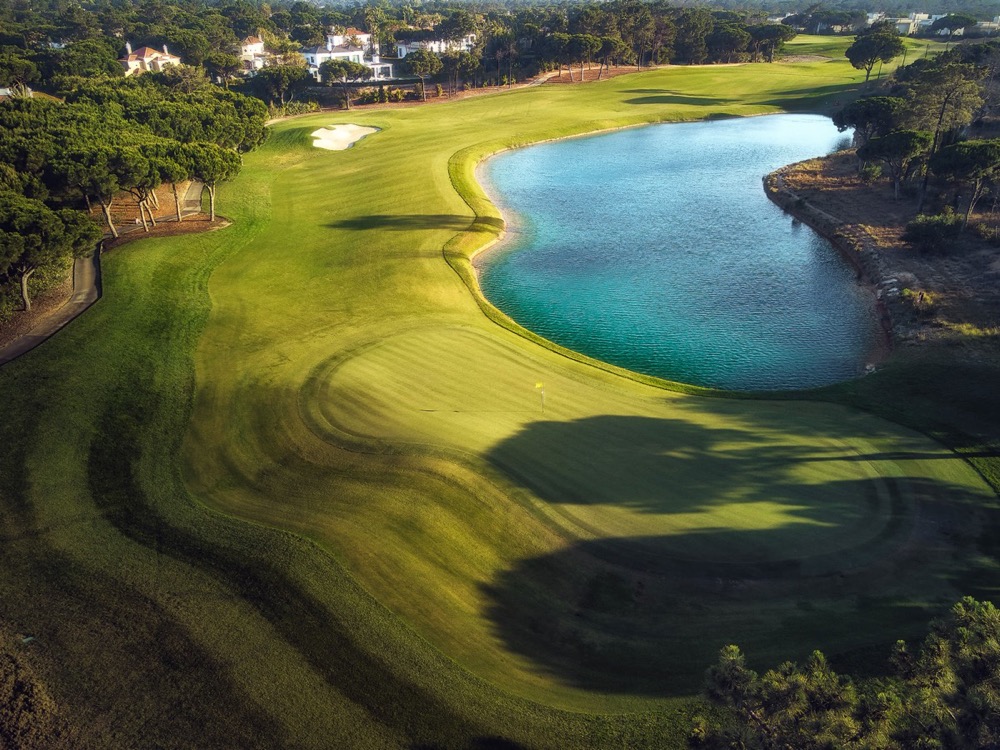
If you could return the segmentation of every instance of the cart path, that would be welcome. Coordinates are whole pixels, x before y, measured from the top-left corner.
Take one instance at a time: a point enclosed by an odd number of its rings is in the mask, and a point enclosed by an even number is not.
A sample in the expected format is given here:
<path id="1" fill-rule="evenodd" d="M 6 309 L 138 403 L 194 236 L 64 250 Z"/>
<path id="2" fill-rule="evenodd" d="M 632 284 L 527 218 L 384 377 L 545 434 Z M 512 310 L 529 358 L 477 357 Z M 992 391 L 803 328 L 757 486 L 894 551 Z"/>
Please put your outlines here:
<path id="1" fill-rule="evenodd" d="M 73 292 L 66 304 L 42 318 L 37 325 L 28 332 L 0 348 L 0 367 L 30 351 L 51 337 L 99 300 L 102 294 L 100 252 L 101 244 L 90 255 L 76 259 L 73 268 Z M 193 181 L 189 184 L 182 201 L 182 217 L 200 213 L 203 184 Z M 119 234 L 126 234 L 141 230 L 142 226 L 124 226 L 119 228 Z"/>
<path id="2" fill-rule="evenodd" d="M 101 295 L 99 251 L 95 250 L 92 254 L 75 260 L 73 268 L 73 293 L 68 302 L 42 319 L 30 332 L 19 337 L 0 349 L 0 366 L 31 350 L 48 339 L 81 314 L 98 300 Z"/>

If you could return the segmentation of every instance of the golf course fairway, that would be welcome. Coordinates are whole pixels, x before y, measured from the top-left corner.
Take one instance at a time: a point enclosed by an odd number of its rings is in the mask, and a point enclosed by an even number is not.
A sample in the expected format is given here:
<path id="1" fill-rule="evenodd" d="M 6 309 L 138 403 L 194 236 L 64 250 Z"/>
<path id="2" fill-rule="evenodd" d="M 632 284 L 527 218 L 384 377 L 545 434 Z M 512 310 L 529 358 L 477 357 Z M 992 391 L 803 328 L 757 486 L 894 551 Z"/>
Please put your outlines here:
<path id="1" fill-rule="evenodd" d="M 863 76 L 841 61 L 811 63 L 662 69 L 580 86 L 543 86 L 421 107 L 322 114 L 278 122 L 265 146 L 247 156 L 240 178 L 219 189 L 219 209 L 233 224 L 217 232 L 137 242 L 104 257 L 104 300 L 50 342 L 0 371 L 0 422 L 4 576 L 0 577 L 0 636 L 33 635 L 24 656 L 86 745 L 175 747 L 682 747 L 704 671 L 726 643 L 738 643 L 758 668 L 822 649 L 848 671 L 876 673 L 895 639 L 922 634 L 928 619 L 963 594 L 995 594 L 996 558 L 983 539 L 997 525 L 996 496 L 969 464 L 921 433 L 834 402 L 735 398 L 637 376 L 543 343 L 490 308 L 478 293 L 469 258 L 497 237 L 503 222 L 474 179 L 475 164 L 491 153 L 536 141 L 649 122 L 822 109 L 846 97 Z M 313 148 L 310 133 L 346 122 L 379 129 L 345 152 Z"/>

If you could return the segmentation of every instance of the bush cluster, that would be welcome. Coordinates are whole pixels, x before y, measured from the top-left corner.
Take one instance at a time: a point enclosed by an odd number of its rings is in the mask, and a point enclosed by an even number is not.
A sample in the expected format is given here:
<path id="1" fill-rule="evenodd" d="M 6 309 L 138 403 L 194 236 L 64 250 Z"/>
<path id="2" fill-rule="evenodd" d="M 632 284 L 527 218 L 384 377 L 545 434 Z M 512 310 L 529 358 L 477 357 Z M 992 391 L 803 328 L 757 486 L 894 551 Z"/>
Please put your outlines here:
<path id="1" fill-rule="evenodd" d="M 923 252 L 943 252 L 960 233 L 963 225 L 962 217 L 947 207 L 942 213 L 935 215 L 919 215 L 907 225 L 903 236 L 904 240 Z"/>

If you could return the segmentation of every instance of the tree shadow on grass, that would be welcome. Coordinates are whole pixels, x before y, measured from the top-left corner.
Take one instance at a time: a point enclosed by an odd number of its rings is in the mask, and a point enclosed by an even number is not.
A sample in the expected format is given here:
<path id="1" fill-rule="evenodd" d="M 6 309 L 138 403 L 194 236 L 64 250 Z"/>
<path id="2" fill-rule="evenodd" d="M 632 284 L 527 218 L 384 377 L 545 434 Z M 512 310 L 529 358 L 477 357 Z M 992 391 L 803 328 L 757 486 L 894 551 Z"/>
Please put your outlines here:
<path id="1" fill-rule="evenodd" d="M 763 502 L 787 507 L 787 515 L 822 523 L 839 510 L 848 511 L 835 485 L 827 481 L 790 480 L 800 470 L 827 480 L 830 470 L 806 465 L 837 462 L 852 463 L 954 457 L 945 451 L 926 452 L 927 441 L 913 436 L 911 445 L 901 436 L 900 451 L 865 455 L 855 449 L 849 439 L 866 436 L 860 430 L 878 424 L 872 420 L 853 422 L 845 420 L 840 431 L 834 421 L 828 425 L 831 434 L 818 434 L 812 444 L 790 442 L 788 416 L 763 410 L 756 416 L 751 410 L 735 411 L 727 404 L 709 418 L 720 426 L 705 427 L 705 412 L 692 413 L 692 420 L 606 415 L 567 422 L 548 421 L 534 422 L 492 448 L 486 458 L 503 473 L 549 503 L 580 505 L 611 505 L 651 513 L 692 513 L 709 511 L 720 504 Z M 865 469 L 844 466 L 844 479 L 855 478 Z"/>
<path id="2" fill-rule="evenodd" d="M 760 402 L 748 408 L 746 403 L 719 399 L 680 401 L 675 408 L 702 420 L 706 414 L 721 417 L 738 428 L 756 433 L 785 432 L 794 428 L 797 434 L 851 441 L 861 438 L 867 441 L 890 439 L 895 449 L 869 453 L 845 450 L 833 455 L 811 457 L 809 461 L 898 461 L 921 460 L 956 460 L 956 455 L 942 445 L 930 442 L 924 435 L 909 433 L 883 419 L 874 419 L 868 414 L 857 410 L 824 406 L 823 410 L 831 410 L 825 421 L 821 422 L 817 419 L 799 420 L 794 424 L 789 419 L 788 402 Z M 955 389 L 961 392 L 946 401 L 949 409 L 964 408 L 987 415 L 984 424 L 994 425 L 993 417 L 1000 421 L 1000 412 L 984 391 L 975 394 L 981 398 L 968 398 L 962 389 Z M 965 458 L 991 458 L 1000 455 L 1000 450 L 991 449 L 974 440 L 951 442 L 957 448 L 980 448 L 962 453 Z M 916 409 L 928 417 L 930 409 Z M 803 404 L 803 409 L 815 408 L 815 404 Z"/>
<path id="3" fill-rule="evenodd" d="M 719 428 L 677 419 L 604 416 L 570 422 L 535 422 L 491 450 L 490 461 L 504 474 L 571 517 L 571 525 L 590 521 L 594 536 L 601 537 L 608 507 L 656 515 L 654 534 L 630 536 L 618 526 L 605 537 L 576 542 L 557 552 L 524 560 L 483 587 L 495 631 L 511 651 L 529 658 L 540 671 L 571 687 L 647 696 L 689 694 L 698 690 L 703 673 L 724 644 L 738 643 L 765 667 L 821 649 L 850 661 L 850 654 L 865 653 L 857 662 L 875 672 L 872 649 L 886 655 L 893 640 L 917 634 L 932 616 L 966 592 L 996 596 L 995 564 L 986 540 L 1000 529 L 1000 513 L 987 493 L 954 484 L 917 477 L 868 476 L 828 469 L 828 461 L 879 461 L 879 456 L 857 456 L 848 445 L 818 440 L 815 446 L 778 443 L 770 434 L 783 425 L 776 415 L 764 414 L 760 423 L 718 420 Z M 845 439 L 866 423 L 832 422 L 829 431 Z M 728 520 L 713 522 L 712 512 L 725 504 Z M 909 450 L 888 459 L 910 459 Z M 809 462 L 825 462 L 813 474 Z"/>
<path id="4" fill-rule="evenodd" d="M 663 89 L 633 89 L 622 93 L 639 93 L 647 95 L 624 100 L 624 103 L 640 105 L 649 104 L 667 104 L 696 106 L 721 105 L 738 101 L 731 98 L 691 95 L 687 95 L 675 91 Z"/>
<path id="5" fill-rule="evenodd" d="M 778 97 L 761 102 L 761 104 L 779 107 L 785 110 L 793 112 L 798 111 L 811 111 L 816 105 L 817 101 L 823 101 L 836 96 L 843 96 L 845 102 L 857 93 L 858 86 L 846 86 L 842 84 L 831 84 L 829 85 L 782 91 Z"/>
<path id="6" fill-rule="evenodd" d="M 466 230 L 481 231 L 485 229 L 501 230 L 505 227 L 502 219 L 493 217 L 473 217 L 450 214 L 383 215 L 385 214 L 354 217 L 331 222 L 325 226 L 330 228 L 360 231 L 368 230 L 391 231 L 439 230 L 462 231 Z"/>
<path id="7" fill-rule="evenodd" d="M 738 643 L 762 669 L 789 659 L 801 659 L 817 648 L 844 662 L 862 650 L 869 661 L 851 664 L 855 672 L 878 675 L 880 664 L 871 661 L 871 653 L 885 659 L 894 640 L 919 635 L 932 617 L 947 608 L 957 597 L 994 578 L 995 565 L 980 556 L 973 533 L 952 516 L 956 528 L 941 528 L 945 513 L 926 521 L 907 516 L 862 547 L 831 552 L 821 561 L 807 559 L 725 561 L 732 550 L 780 550 L 789 528 L 744 531 L 709 529 L 683 534 L 685 555 L 700 549 L 700 558 L 673 556 L 673 537 L 643 537 L 579 542 L 554 554 L 524 560 L 483 588 L 489 602 L 486 614 L 508 649 L 531 659 L 537 669 L 564 684 L 583 689 L 647 696 L 684 695 L 698 691 L 703 674 L 723 645 Z M 986 525 L 997 528 L 995 510 Z M 869 491 L 861 481 L 856 488 L 859 494 Z M 952 488 L 922 488 L 937 493 Z"/>

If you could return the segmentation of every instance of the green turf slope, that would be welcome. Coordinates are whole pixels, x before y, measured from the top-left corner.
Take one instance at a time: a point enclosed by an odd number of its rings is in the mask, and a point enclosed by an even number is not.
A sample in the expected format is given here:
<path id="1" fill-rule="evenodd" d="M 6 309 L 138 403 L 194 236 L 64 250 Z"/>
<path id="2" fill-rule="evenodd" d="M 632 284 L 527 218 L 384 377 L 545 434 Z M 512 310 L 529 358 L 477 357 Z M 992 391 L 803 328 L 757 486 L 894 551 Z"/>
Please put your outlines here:
<path id="1" fill-rule="evenodd" d="M 990 580 L 995 561 L 978 550 L 979 535 L 993 524 L 993 496 L 969 466 L 926 437 L 846 407 L 819 403 L 703 398 L 660 387 L 538 343 L 504 322 L 476 296 L 469 257 L 497 234 L 498 216 L 472 178 L 482 155 L 532 141 L 645 122 L 826 107 L 859 77 L 844 63 L 661 70 L 584 86 L 541 87 L 435 106 L 326 115 L 282 122 L 219 201 L 234 225 L 210 234 L 141 242 L 106 256 L 105 299 L 51 342 L 0 371 L 0 441 L 1 625 L 12 633 L 35 636 L 23 654 L 70 722 L 69 747 L 680 747 L 701 673 L 721 643 L 740 641 L 764 664 L 822 647 L 856 666 L 900 635 L 919 633 L 929 613 Z M 307 134 L 336 121 L 382 128 L 345 153 L 316 150 Z"/>
<path id="2" fill-rule="evenodd" d="M 835 36 L 800 34 L 784 45 L 784 56 L 799 56 L 808 55 L 826 57 L 834 61 L 843 62 L 846 50 L 854 41 L 856 36 Z M 907 59 L 910 63 L 926 54 L 932 55 L 947 48 L 947 43 L 930 40 L 907 37 L 903 39 L 907 51 Z M 883 74 L 894 70 L 897 64 L 906 64 L 902 57 L 884 66 Z"/>

